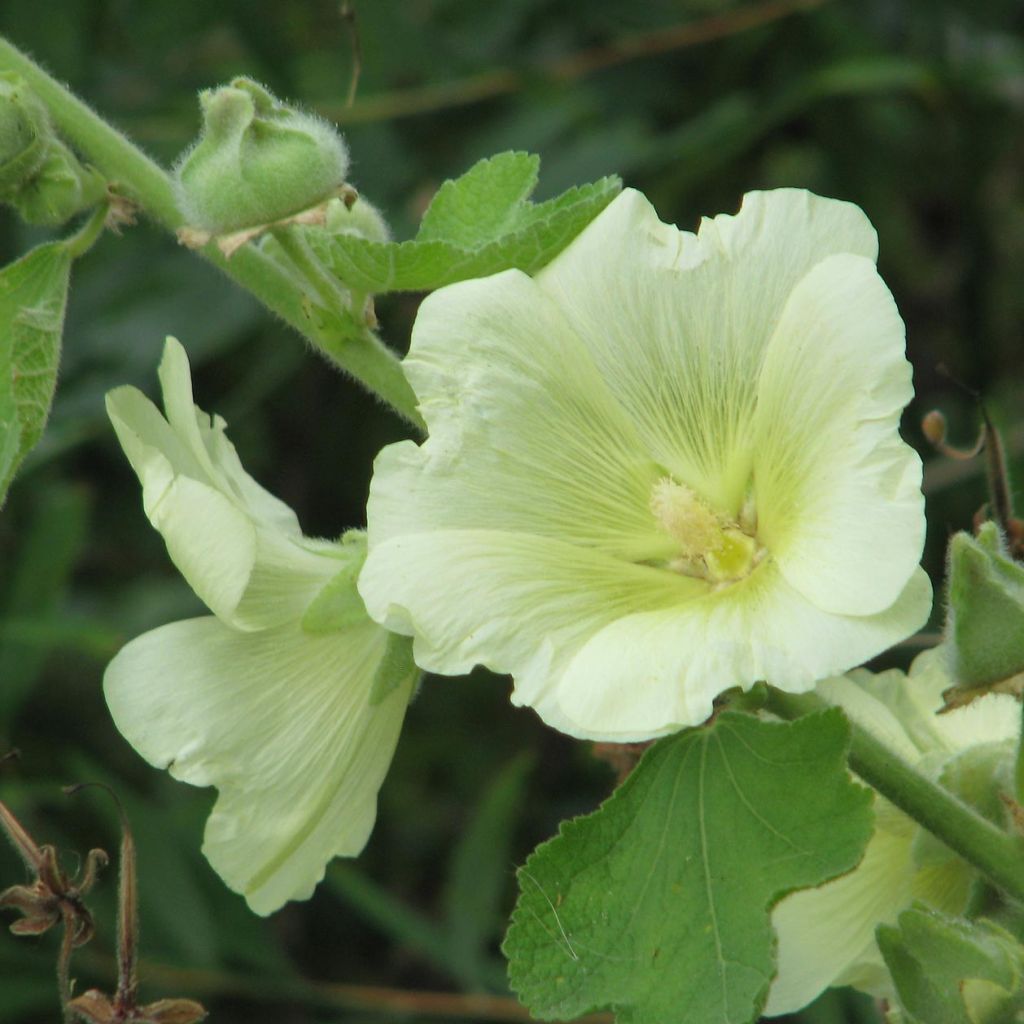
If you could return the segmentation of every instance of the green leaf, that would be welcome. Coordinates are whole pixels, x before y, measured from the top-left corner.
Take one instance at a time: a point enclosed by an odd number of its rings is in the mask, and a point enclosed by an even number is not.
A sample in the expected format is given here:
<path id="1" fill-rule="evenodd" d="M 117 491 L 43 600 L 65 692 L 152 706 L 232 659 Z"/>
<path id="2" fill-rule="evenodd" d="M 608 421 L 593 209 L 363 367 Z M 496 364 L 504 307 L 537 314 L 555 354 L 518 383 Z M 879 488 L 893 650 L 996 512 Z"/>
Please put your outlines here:
<path id="1" fill-rule="evenodd" d="M 1024 947 L 1008 932 L 990 921 L 969 921 L 944 914 L 918 904 L 900 915 L 896 926 L 880 926 L 877 932 L 878 942 L 909 1020 L 918 1024 L 1015 1024 L 1024 1005 Z"/>
<path id="2" fill-rule="evenodd" d="M 567 245 L 621 190 L 621 180 L 610 176 L 566 192 L 544 203 L 532 204 L 528 199 L 536 184 L 539 158 L 523 153 L 506 153 L 477 163 L 463 177 L 443 184 L 423 219 L 417 238 L 403 242 L 376 242 L 354 235 L 332 235 L 316 227 L 304 229 L 310 245 L 333 274 L 358 293 L 431 290 L 460 280 L 484 276 L 514 267 L 531 274 L 542 267 Z"/>
<path id="3" fill-rule="evenodd" d="M 14 263 L 0 270 L 0 506 L 19 465 L 41 436 L 52 402 L 60 353 L 60 345 L 67 295 L 71 257 L 64 243 L 54 242 L 39 246 Z"/>
<path id="4" fill-rule="evenodd" d="M 845 761 L 850 727 L 841 712 L 835 709 L 790 723 L 774 723 L 735 713 L 723 713 L 712 725 L 666 738 L 649 750 L 624 785 L 594 814 L 563 824 L 560 835 L 539 847 L 519 871 L 520 896 L 503 949 L 510 961 L 510 983 L 534 1016 L 569 1018 L 600 1008 L 611 1008 L 619 1021 L 634 1024 L 749 1024 L 763 1007 L 775 969 L 769 911 L 778 898 L 795 889 L 820 884 L 854 867 L 872 832 L 871 792 L 850 780 Z"/>
<path id="5" fill-rule="evenodd" d="M 481 246 L 515 229 L 517 217 L 537 185 L 540 160 L 536 155 L 519 152 L 507 152 L 480 161 L 458 179 L 446 181 L 437 192 L 423 217 L 417 238 L 422 241 L 436 240 L 445 241 L 469 248 Z"/>

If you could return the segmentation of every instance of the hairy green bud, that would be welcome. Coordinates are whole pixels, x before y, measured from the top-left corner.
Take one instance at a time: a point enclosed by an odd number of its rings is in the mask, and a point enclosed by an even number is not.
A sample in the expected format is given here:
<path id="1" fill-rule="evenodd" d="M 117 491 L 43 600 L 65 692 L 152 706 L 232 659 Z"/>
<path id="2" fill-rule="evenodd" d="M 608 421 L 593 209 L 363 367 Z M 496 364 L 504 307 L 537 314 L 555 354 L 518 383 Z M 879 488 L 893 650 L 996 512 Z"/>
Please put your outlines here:
<path id="1" fill-rule="evenodd" d="M 324 228 L 333 235 L 353 235 L 373 242 L 386 242 L 391 240 L 391 232 L 385 220 L 377 208 L 360 196 L 350 205 L 339 199 L 333 199 L 328 203 L 325 215 Z"/>
<path id="2" fill-rule="evenodd" d="M 331 197 L 344 184 L 348 166 L 348 152 L 342 137 L 327 122 L 284 105 L 263 87 L 246 78 L 235 78 L 230 85 L 199 94 L 204 124 L 200 139 L 180 160 L 176 169 L 179 203 L 191 226 L 216 235 L 247 229 L 289 217 Z"/>
<path id="3" fill-rule="evenodd" d="M 947 637 L 949 641 L 950 670 L 959 690 L 972 690 L 990 687 L 1024 671 L 1024 567 L 1010 559 L 995 523 L 985 523 L 975 538 L 961 531 L 952 538 L 949 551 Z"/>
<path id="4" fill-rule="evenodd" d="M 42 163 L 8 200 L 24 220 L 32 224 L 51 226 L 62 224 L 80 212 L 94 206 L 102 200 L 106 191 L 106 181 L 94 170 L 84 167 L 70 149 L 54 137 L 48 141 Z"/>
<path id="5" fill-rule="evenodd" d="M 7 200 L 40 168 L 45 158 L 48 143 L 53 136 L 46 109 L 20 77 L 10 72 L 0 73 L 0 199 Z"/>

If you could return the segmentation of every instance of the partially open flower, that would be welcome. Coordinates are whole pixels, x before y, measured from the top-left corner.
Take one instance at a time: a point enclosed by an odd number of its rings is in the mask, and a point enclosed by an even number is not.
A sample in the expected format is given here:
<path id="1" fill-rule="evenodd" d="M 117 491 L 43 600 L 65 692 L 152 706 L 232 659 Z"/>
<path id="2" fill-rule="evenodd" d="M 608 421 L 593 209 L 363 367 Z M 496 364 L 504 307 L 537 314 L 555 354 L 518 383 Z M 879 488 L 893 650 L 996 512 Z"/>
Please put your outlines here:
<path id="1" fill-rule="evenodd" d="M 778 974 L 772 986 L 765 1012 L 770 1017 L 802 1009 L 828 987 L 850 985 L 879 997 L 894 998 L 893 985 L 874 936 L 879 924 L 892 924 L 915 900 L 954 915 L 964 911 L 974 873 L 965 862 L 882 797 L 875 796 L 876 830 L 859 865 L 852 872 L 820 887 L 798 891 L 784 898 L 773 910 L 772 922 L 778 937 Z M 896 670 L 875 675 L 862 669 L 821 683 L 817 691 L 828 701 L 843 708 L 852 720 L 888 746 L 894 754 L 957 793 L 989 818 L 1006 814 L 998 795 L 1003 771 L 1011 767 L 1020 714 L 1016 699 L 1006 694 L 990 694 L 946 714 L 936 714 L 943 706 L 943 693 L 951 684 L 945 651 L 933 650 L 918 656 L 908 676 Z"/>
<path id="2" fill-rule="evenodd" d="M 221 792 L 207 825 L 204 850 L 215 870 L 260 913 L 269 913 L 287 900 L 309 897 L 331 856 L 357 854 L 365 845 L 375 819 L 377 794 L 389 765 L 416 675 L 405 638 L 393 637 L 369 620 L 354 585 L 365 554 L 365 535 L 352 531 L 336 543 L 305 538 L 291 509 L 260 487 L 243 469 L 221 421 L 194 407 L 187 358 L 179 343 L 169 338 L 160 370 L 167 419 L 135 388 L 119 388 L 108 394 L 108 410 L 120 440 L 143 485 L 143 503 L 151 522 L 163 535 L 173 562 L 215 615 L 166 625 L 131 641 L 108 666 L 103 686 L 116 726 L 143 757 L 187 783 L 216 786 Z"/>
<path id="3" fill-rule="evenodd" d="M 763 680 L 795 692 L 870 658 L 921 627 L 930 609 L 931 587 L 917 564 L 925 535 L 919 459 L 897 434 L 901 411 L 913 393 L 901 319 L 875 267 L 876 236 L 860 209 L 798 190 L 748 194 L 738 215 L 705 220 L 696 235 L 662 224 L 641 194 L 626 190 L 533 280 L 516 270 L 440 289 L 421 305 L 405 365 L 430 432 L 425 444 L 393 444 L 377 460 L 368 509 L 370 554 L 358 584 L 372 616 L 391 629 L 415 636 L 416 662 L 433 671 L 457 675 L 480 663 L 515 677 L 514 702 L 533 706 L 548 723 L 572 735 L 621 742 L 653 737 L 704 721 L 721 691 Z"/>

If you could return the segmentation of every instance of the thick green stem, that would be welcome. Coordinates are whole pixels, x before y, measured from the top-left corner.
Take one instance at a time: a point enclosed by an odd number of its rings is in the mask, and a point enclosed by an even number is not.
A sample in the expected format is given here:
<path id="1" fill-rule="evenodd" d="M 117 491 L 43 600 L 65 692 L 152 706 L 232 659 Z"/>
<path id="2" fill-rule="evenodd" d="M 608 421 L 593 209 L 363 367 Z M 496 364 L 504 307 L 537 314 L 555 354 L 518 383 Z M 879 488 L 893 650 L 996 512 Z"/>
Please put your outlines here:
<path id="1" fill-rule="evenodd" d="M 849 763 L 852 770 L 887 799 L 970 863 L 995 884 L 1015 899 L 1024 901 L 1024 839 L 1005 833 L 945 789 L 927 778 L 899 757 L 867 731 L 855 723 L 851 723 L 852 735 Z M 785 719 L 794 719 L 831 706 L 813 694 L 792 695 L 770 688 L 767 707 Z"/>
<path id="2" fill-rule="evenodd" d="M 280 267 L 249 244 L 227 261 L 211 243 L 201 253 L 313 344 L 334 363 L 377 394 L 409 422 L 422 430 L 424 425 L 416 407 L 415 396 L 404 375 L 398 357 L 368 330 L 352 339 L 311 316 L 291 279 Z M 17 73 L 30 85 L 37 97 L 45 103 L 57 128 L 111 181 L 167 229 L 174 232 L 185 223 L 178 208 L 170 177 L 165 171 L 24 54 L 0 36 L 0 69 Z"/>

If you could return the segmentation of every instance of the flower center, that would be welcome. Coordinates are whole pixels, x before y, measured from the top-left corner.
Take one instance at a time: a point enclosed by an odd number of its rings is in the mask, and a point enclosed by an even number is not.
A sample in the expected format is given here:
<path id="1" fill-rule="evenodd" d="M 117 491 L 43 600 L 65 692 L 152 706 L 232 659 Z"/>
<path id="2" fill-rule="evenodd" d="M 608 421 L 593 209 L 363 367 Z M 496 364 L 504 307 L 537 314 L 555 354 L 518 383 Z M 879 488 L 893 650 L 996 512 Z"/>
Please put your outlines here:
<path id="1" fill-rule="evenodd" d="M 763 557 L 764 551 L 753 534 L 751 513 L 745 508 L 738 522 L 729 520 L 717 513 L 690 488 L 665 476 L 655 484 L 651 491 L 650 508 L 659 525 L 678 545 L 678 555 L 666 563 L 667 567 L 682 574 L 705 579 L 717 585 L 736 581 L 748 575 Z"/>

